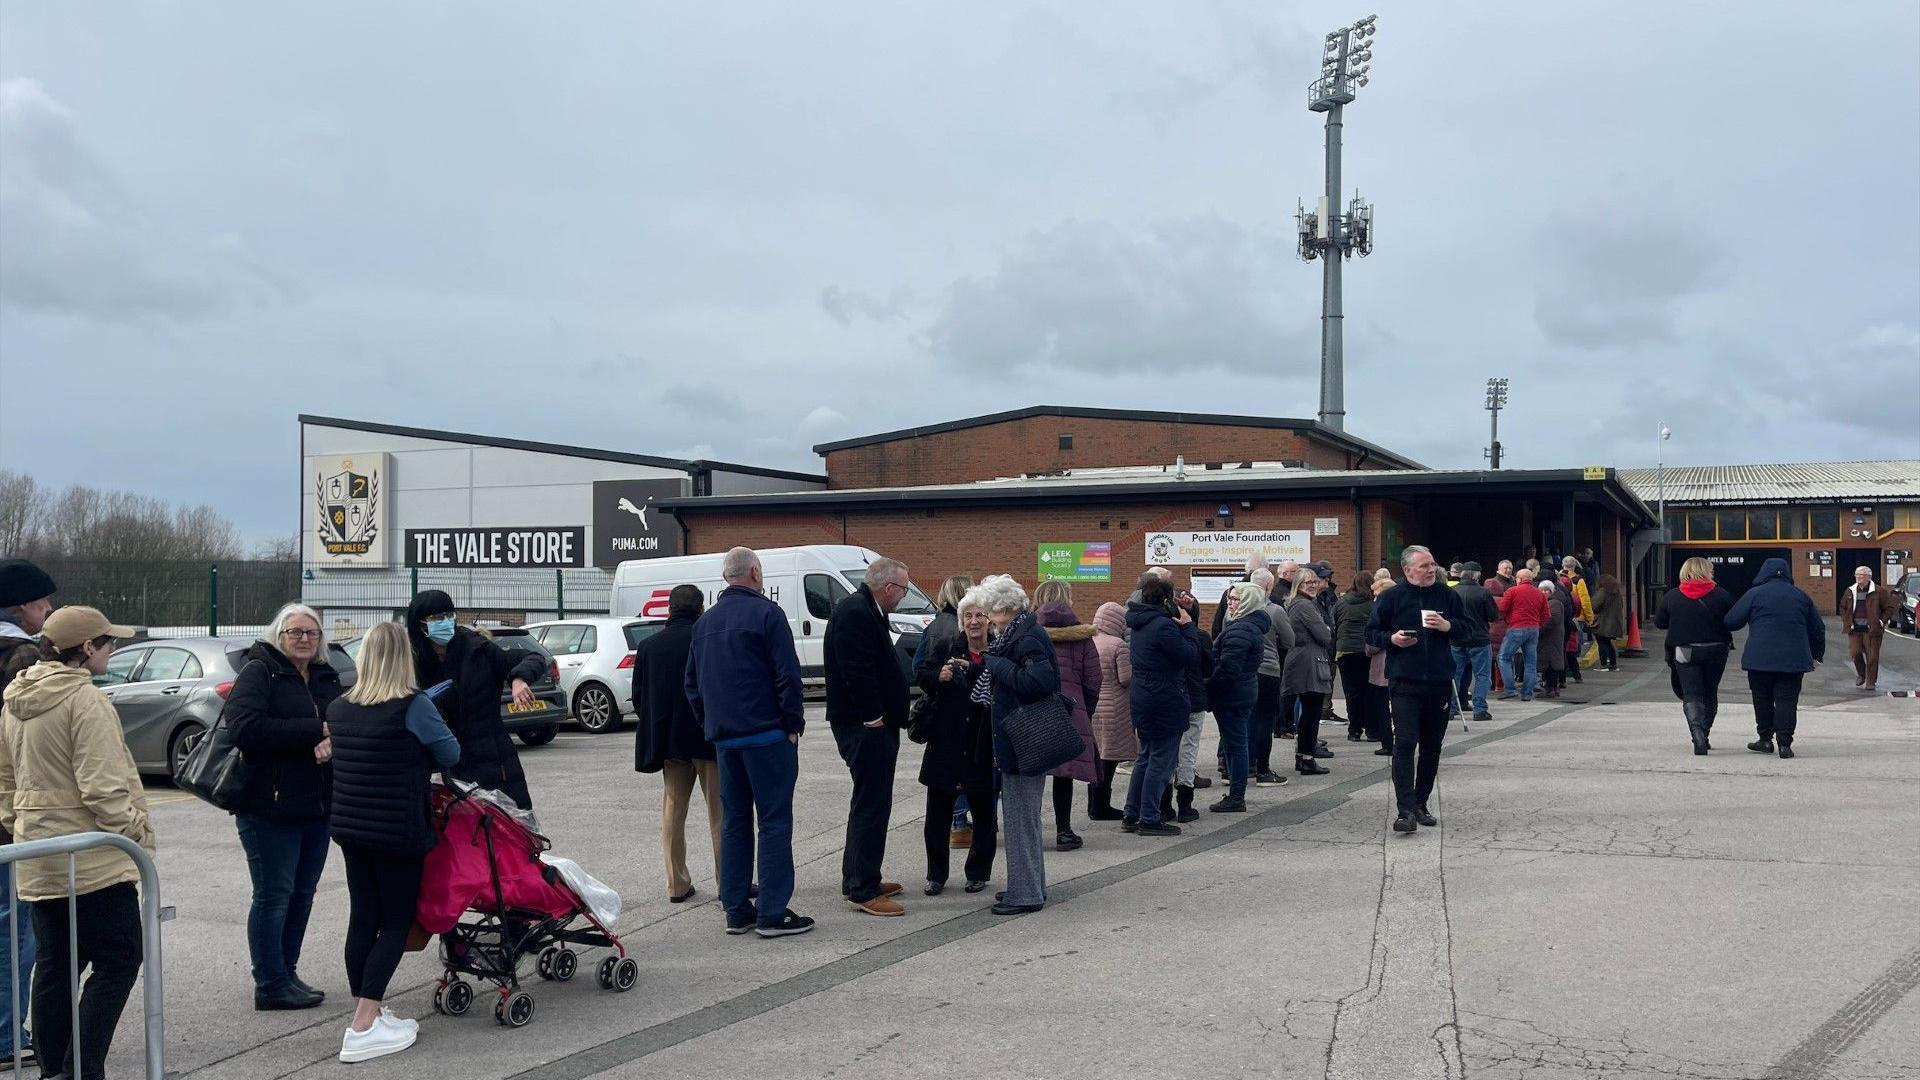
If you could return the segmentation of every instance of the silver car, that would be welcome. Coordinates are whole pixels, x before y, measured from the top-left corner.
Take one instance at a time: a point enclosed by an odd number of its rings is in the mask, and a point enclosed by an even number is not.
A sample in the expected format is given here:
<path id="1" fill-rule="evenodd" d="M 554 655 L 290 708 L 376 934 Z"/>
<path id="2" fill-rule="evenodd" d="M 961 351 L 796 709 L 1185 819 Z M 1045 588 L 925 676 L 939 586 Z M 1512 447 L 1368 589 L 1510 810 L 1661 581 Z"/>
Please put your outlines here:
<path id="1" fill-rule="evenodd" d="M 195 743 L 217 720 L 254 638 L 195 638 L 136 640 L 118 648 L 109 659 L 105 673 L 93 678 L 117 710 L 126 740 L 141 773 L 171 777 L 177 773 Z M 330 661 L 340 673 L 343 689 L 353 684 L 354 666 L 337 645 L 329 645 Z"/>

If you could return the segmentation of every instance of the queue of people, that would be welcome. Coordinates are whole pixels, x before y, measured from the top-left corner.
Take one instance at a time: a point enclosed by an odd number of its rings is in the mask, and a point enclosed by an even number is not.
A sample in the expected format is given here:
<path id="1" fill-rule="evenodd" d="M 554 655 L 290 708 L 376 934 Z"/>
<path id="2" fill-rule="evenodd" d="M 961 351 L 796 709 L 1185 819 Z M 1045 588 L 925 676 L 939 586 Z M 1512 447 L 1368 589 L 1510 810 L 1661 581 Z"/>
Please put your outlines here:
<path id="1" fill-rule="evenodd" d="M 1339 672 L 1348 738 L 1392 759 L 1396 833 L 1439 824 L 1431 808 L 1449 716 L 1490 719 L 1488 700 L 1555 698 L 1579 669 L 1583 634 L 1597 638 L 1600 670 L 1616 670 L 1627 600 L 1618 580 L 1571 556 L 1557 574 L 1503 560 L 1483 586 L 1480 565 L 1463 561 L 1444 575 L 1426 547 L 1405 547 L 1399 573 L 1359 574 L 1335 600 L 1327 564 L 1249 565 L 1202 630 L 1200 604 L 1161 567 L 1149 568 L 1126 604 L 1104 603 L 1083 623 L 1066 582 L 1042 582 L 1030 596 L 1010 575 L 949 578 L 910 672 L 900 668 L 887 619 L 911 589 L 905 563 L 876 558 L 859 588 L 836 605 L 825 634 L 827 721 L 852 783 L 841 872 L 844 899 L 866 915 L 901 916 L 904 887 L 883 874 L 901 732 L 923 748 L 925 896 L 947 889 L 952 849 L 964 848 L 964 892 L 985 891 L 1004 848 L 1007 888 L 995 896 L 995 914 L 1023 915 L 1047 904 L 1044 811 L 1050 787 L 1056 852 L 1083 846 L 1072 822 L 1076 783 L 1086 785 L 1087 818 L 1142 837 L 1171 837 L 1196 818 L 1197 748 L 1208 715 L 1218 727 L 1223 793 L 1207 810 L 1246 813 L 1248 788 L 1287 782 L 1270 767 L 1273 740 L 1291 736 L 1297 775 L 1325 775 L 1331 752 L 1319 733 Z M 543 673 L 537 656 L 514 657 L 468 626 L 445 591 L 415 595 L 404 618 L 367 633 L 350 691 L 330 664 L 319 613 L 288 603 L 247 650 L 222 712 L 246 772 L 232 811 L 253 886 L 246 929 L 257 1010 L 309 1009 L 326 999 L 299 974 L 309 915 L 332 846 L 340 848 L 351 906 L 344 955 L 355 1008 L 339 1056 L 353 1062 L 405 1050 L 419 1030 L 382 1004 L 412 926 L 425 854 L 435 843 L 426 792 L 436 770 L 500 792 L 530 811 L 533 796 L 498 709 L 503 691 L 524 702 Z M 738 547 L 724 556 L 725 587 L 710 607 L 696 585 L 671 590 L 666 626 L 635 652 L 636 770 L 662 773 L 662 854 L 672 903 L 694 897 L 684 830 L 695 784 L 703 791 L 727 933 L 792 936 L 816 925 L 793 909 L 792 806 L 805 721 L 798 664 L 787 616 L 765 593 L 758 555 Z M 154 850 L 144 794 L 111 704 L 91 681 L 130 631 L 91 607 L 52 608 L 53 580 L 25 560 L 0 560 L 0 827 L 7 842 L 92 830 L 116 832 Z M 69 926 L 65 876 L 26 860 L 2 902 L 28 904 L 27 932 L 8 938 L 0 906 L 0 958 L 33 972 L 17 1000 L 0 991 L 0 1035 L 72 1076 L 101 1076 L 106 1049 L 139 969 L 137 870 L 123 854 L 93 850 L 76 859 L 77 921 Z M 1802 679 L 1825 658 L 1825 625 L 1783 560 L 1769 560 L 1738 603 L 1714 582 L 1713 563 L 1693 558 L 1654 614 L 1695 754 L 1707 754 L 1735 629 L 1749 631 L 1741 661 L 1753 695 L 1758 751 L 1793 758 Z M 1863 567 L 1841 611 L 1858 685 L 1872 690 L 1889 596 Z M 83 1045 L 73 1046 L 64 949 L 71 928 L 91 974 L 78 998 Z M 1042 769 L 1022 757 L 1036 729 L 1050 725 L 1065 749 Z M 70 792 L 57 811 L 17 803 L 20 790 Z"/>

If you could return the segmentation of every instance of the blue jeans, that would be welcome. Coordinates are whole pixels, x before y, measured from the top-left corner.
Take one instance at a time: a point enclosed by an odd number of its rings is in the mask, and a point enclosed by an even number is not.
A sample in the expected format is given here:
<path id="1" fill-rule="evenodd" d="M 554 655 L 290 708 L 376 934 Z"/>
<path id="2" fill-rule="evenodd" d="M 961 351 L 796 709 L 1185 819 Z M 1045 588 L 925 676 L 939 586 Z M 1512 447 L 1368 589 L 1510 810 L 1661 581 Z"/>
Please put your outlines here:
<path id="1" fill-rule="evenodd" d="M 252 879 L 253 897 L 246 926 L 255 988 L 265 991 L 276 990 L 295 978 L 315 892 L 328 856 L 329 834 L 327 821 L 289 822 L 248 814 L 235 814 L 236 825 Z"/>
<path id="2" fill-rule="evenodd" d="M 970 804 L 967 796 L 962 793 L 957 796 L 953 812 L 951 816 L 951 829 L 955 831 L 969 827 L 969 820 Z"/>
<path id="3" fill-rule="evenodd" d="M 1531 700 L 1538 675 L 1538 654 L 1539 628 L 1523 628 L 1509 628 L 1503 640 L 1499 661 L 1501 676 L 1509 693 L 1518 692 L 1523 700 Z M 1518 679 L 1513 659 L 1517 654 L 1521 660 Z"/>
<path id="4" fill-rule="evenodd" d="M 15 1049 L 14 1038 L 15 1022 L 22 1030 L 22 1049 L 32 1046 L 32 1038 L 27 1033 L 29 992 L 36 955 L 36 941 L 28 908 L 16 901 L 12 885 L 13 863 L 0 869 L 5 881 L 0 887 L 0 1056 L 9 1060 L 0 1062 L 0 1070 L 10 1071 L 10 1061 Z M 12 988 L 17 977 L 17 992 Z M 12 922 L 17 918 L 17 930 Z"/>
<path id="5" fill-rule="evenodd" d="M 1475 713 L 1487 710 L 1487 696 L 1491 682 L 1491 645 L 1474 646 L 1456 646 L 1452 648 L 1456 671 L 1457 697 L 1463 709 L 1470 707 Z"/>
<path id="6" fill-rule="evenodd" d="M 1125 808 L 1125 816 L 1146 825 L 1162 824 L 1161 799 L 1172 778 L 1184 729 L 1159 738 L 1140 737 L 1140 750 L 1131 778 Z"/>
<path id="7" fill-rule="evenodd" d="M 1215 709 L 1214 715 L 1220 734 L 1220 744 L 1229 786 L 1228 795 L 1232 798 L 1244 798 L 1250 767 L 1249 726 L 1253 718 L 1251 709 L 1227 710 Z"/>
<path id="8" fill-rule="evenodd" d="M 797 745 L 785 737 L 775 744 L 717 751 L 722 817 L 719 890 L 730 925 L 742 925 L 751 919 L 768 928 L 781 922 L 790 906 L 795 878 L 792 856 L 792 803 L 798 772 Z M 757 824 L 759 903 L 748 897 L 756 862 L 756 818 Z"/>

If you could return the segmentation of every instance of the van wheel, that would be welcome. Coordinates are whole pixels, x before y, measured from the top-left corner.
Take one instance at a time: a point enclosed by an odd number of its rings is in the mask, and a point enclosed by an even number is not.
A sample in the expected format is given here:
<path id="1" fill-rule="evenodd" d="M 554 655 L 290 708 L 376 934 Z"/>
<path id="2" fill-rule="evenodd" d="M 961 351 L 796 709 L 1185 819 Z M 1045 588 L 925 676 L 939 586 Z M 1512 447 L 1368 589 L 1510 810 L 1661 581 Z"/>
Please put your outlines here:
<path id="1" fill-rule="evenodd" d="M 180 775 L 184 770 L 187 757 L 207 731 L 206 727 L 196 722 L 189 722 L 181 726 L 170 739 L 168 752 L 169 776 L 177 782 Z"/>
<path id="2" fill-rule="evenodd" d="M 597 683 L 589 683 L 582 687 L 575 696 L 573 712 L 575 718 L 587 732 L 595 734 L 616 732 L 622 727 L 622 719 L 619 708 L 612 694 L 603 686 Z"/>
<path id="3" fill-rule="evenodd" d="M 545 727 L 519 733 L 518 737 L 524 745 L 531 747 L 543 746 L 552 742 L 557 735 L 558 729 L 556 724 Z"/>

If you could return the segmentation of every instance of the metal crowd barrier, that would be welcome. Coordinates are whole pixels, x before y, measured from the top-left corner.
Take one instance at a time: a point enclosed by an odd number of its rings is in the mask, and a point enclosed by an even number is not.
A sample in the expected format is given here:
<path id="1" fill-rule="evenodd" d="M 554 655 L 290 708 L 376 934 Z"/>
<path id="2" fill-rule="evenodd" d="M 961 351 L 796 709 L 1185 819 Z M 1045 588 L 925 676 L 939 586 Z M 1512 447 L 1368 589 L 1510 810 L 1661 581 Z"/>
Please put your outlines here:
<path id="1" fill-rule="evenodd" d="M 79 1002 L 81 993 L 77 937 L 78 927 L 75 885 L 75 854 L 98 847 L 113 847 L 129 855 L 139 871 L 143 952 L 141 976 L 145 1027 L 145 1075 L 148 1080 L 165 1080 L 161 925 L 173 912 L 160 906 L 157 869 L 148 853 L 134 841 L 122 835 L 96 831 L 0 845 L 0 858 L 10 890 L 15 884 L 14 863 L 22 860 L 65 855 L 67 860 L 68 948 L 70 1004 L 72 1011 L 70 1044 L 78 1068 L 81 1042 Z M 17 1079 L 21 1075 L 20 1050 L 25 1018 L 16 1007 L 12 1033 L 15 1056 L 8 1062 L 0 1062 Z M 21 904 L 16 890 L 12 894 L 7 931 L 11 942 L 18 942 Z M 16 952 L 12 959 L 9 992 L 19 1004 L 22 975 Z M 42 1061 L 42 1070 L 48 1076 L 63 1063 Z"/>

